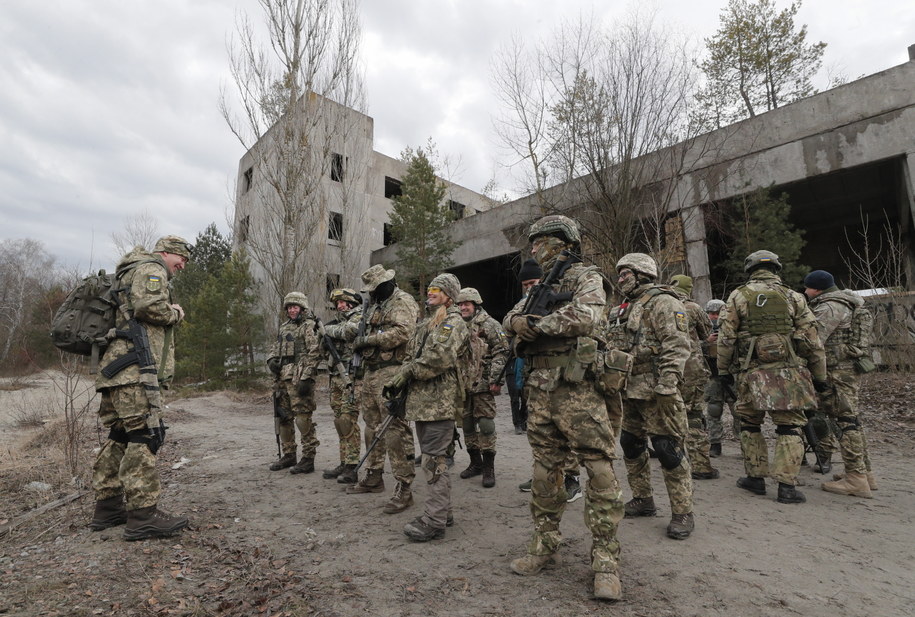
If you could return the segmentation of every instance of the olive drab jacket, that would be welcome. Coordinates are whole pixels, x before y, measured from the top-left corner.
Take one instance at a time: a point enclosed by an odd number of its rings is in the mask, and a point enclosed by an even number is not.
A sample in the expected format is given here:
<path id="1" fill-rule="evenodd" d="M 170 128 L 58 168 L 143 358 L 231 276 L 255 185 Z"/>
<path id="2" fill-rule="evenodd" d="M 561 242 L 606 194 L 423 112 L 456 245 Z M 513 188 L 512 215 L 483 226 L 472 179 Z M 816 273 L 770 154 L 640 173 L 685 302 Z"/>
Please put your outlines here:
<path id="1" fill-rule="evenodd" d="M 276 379 L 280 381 L 290 381 L 294 383 L 304 379 L 313 379 L 316 375 L 318 366 L 322 357 L 320 341 L 317 332 L 316 321 L 303 311 L 298 320 L 287 319 L 280 327 L 276 340 L 271 347 L 268 358 L 280 358 L 282 362 L 282 368 Z"/>
<path id="2" fill-rule="evenodd" d="M 416 328 L 419 308 L 413 297 L 399 288 L 395 288 L 390 297 L 380 303 L 373 303 L 365 308 L 366 328 L 365 334 L 371 345 L 362 350 L 362 355 L 365 366 L 370 370 L 402 364 L 406 354 L 406 347 Z M 347 323 L 347 332 L 352 329 L 352 322 Z M 354 325 L 358 330 L 358 322 Z"/>
<path id="3" fill-rule="evenodd" d="M 409 370 L 412 376 L 408 389 L 405 419 L 409 421 L 435 421 L 460 419 L 463 410 L 465 386 L 460 383 L 459 363 L 469 350 L 469 329 L 455 304 L 448 308 L 444 321 L 438 325 L 433 325 L 433 318 L 428 318 L 419 324 L 407 346 L 405 359 L 402 370 Z"/>
<path id="4" fill-rule="evenodd" d="M 826 365 L 831 369 L 838 367 L 851 367 L 854 359 L 862 355 L 862 349 L 851 348 L 852 328 L 854 311 L 865 304 L 864 299 L 852 291 L 830 288 L 809 301 L 809 306 L 817 320 L 817 330 L 825 349 Z"/>
<path id="5" fill-rule="evenodd" d="M 475 393 L 488 392 L 490 386 L 502 373 L 509 351 L 505 334 L 500 324 L 483 309 L 479 308 L 475 314 L 467 322 L 471 336 L 476 336 L 485 343 L 486 349 L 482 356 L 478 372 L 474 370 L 475 378 L 473 383 L 466 385 L 468 391 Z"/>
<path id="6" fill-rule="evenodd" d="M 363 311 L 361 306 L 357 306 L 350 310 L 340 313 L 340 319 L 334 322 L 325 324 L 325 332 L 332 339 L 334 346 L 338 353 L 344 365 L 347 366 L 352 358 L 353 352 L 353 348 L 352 343 L 358 331 L 359 324 L 362 317 Z M 333 370 L 332 365 L 329 369 Z"/>
<path id="7" fill-rule="evenodd" d="M 125 329 L 129 312 L 145 328 L 157 370 L 157 378 L 160 385 L 166 388 L 174 373 L 174 328 L 180 320 L 180 313 L 171 306 L 173 301 L 168 283 L 170 278 L 166 265 L 160 255 L 148 252 L 137 246 L 122 258 L 117 267 L 116 273 L 124 273 L 119 279 L 125 291 L 121 296 L 122 303 L 118 312 L 117 329 Z M 140 383 L 140 367 L 133 363 L 108 379 L 99 372 L 95 385 L 97 390 Z M 99 363 L 100 370 L 135 350 L 133 343 L 124 338 L 115 338 L 109 343 Z"/>

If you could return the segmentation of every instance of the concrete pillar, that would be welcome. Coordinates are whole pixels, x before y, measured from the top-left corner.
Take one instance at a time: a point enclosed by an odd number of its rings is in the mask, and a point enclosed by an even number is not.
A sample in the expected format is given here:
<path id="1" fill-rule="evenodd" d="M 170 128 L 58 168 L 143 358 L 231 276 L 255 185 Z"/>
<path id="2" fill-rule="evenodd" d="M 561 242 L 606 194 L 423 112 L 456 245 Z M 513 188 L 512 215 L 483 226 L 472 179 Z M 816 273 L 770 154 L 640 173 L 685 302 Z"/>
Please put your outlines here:
<path id="1" fill-rule="evenodd" d="M 915 247 L 912 242 L 915 238 L 915 191 L 915 152 L 908 152 L 905 156 L 902 163 L 902 185 L 901 197 L 904 202 L 900 210 L 900 228 L 903 232 L 903 238 L 906 243 L 907 252 L 906 267 L 906 286 L 909 291 L 915 289 Z M 909 48 L 911 53 L 915 45 Z M 903 220 L 904 216 L 909 220 Z"/>

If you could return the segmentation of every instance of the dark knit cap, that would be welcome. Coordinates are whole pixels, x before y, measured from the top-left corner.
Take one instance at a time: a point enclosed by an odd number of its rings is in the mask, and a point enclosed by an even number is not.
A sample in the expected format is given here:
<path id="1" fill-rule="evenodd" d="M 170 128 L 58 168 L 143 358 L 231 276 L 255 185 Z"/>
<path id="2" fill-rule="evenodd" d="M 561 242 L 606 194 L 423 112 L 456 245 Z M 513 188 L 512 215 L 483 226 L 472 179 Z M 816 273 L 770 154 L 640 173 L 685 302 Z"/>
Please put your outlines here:
<path id="1" fill-rule="evenodd" d="M 522 281 L 536 279 L 541 279 L 543 276 L 543 271 L 539 264 L 532 258 L 525 261 L 522 265 L 519 272 L 519 280 Z"/>
<path id="2" fill-rule="evenodd" d="M 818 290 L 826 290 L 836 285 L 833 277 L 829 272 L 822 270 L 816 270 L 809 273 L 804 279 L 803 283 L 806 288 Z"/>

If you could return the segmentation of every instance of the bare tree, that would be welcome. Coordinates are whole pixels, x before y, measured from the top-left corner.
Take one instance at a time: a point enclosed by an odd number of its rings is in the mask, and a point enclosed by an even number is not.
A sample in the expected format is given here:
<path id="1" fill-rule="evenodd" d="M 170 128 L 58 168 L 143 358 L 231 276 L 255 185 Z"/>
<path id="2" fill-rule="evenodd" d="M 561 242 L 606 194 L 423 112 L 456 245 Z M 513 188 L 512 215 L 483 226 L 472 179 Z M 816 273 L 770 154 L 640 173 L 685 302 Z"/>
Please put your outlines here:
<path id="1" fill-rule="evenodd" d="M 147 209 L 137 214 L 126 217 L 124 223 L 124 229 L 111 233 L 111 239 L 114 244 L 118 257 L 125 254 L 137 246 L 141 246 L 147 250 L 151 250 L 160 235 L 158 221 Z"/>
<path id="2" fill-rule="evenodd" d="M 14 344 L 19 340 L 32 311 L 42 295 L 48 288 L 55 275 L 55 259 L 47 253 L 40 242 L 30 239 L 0 240 L 0 367 L 7 361 Z"/>
<path id="3" fill-rule="evenodd" d="M 357 55 L 361 33 L 356 0 L 259 0 L 265 20 L 268 46 L 263 47 L 248 17 L 239 16 L 236 39 L 229 45 L 230 68 L 238 94 L 234 102 L 224 88 L 220 97 L 220 110 L 231 131 L 248 151 L 245 160 L 249 166 L 236 193 L 235 235 L 251 256 L 257 275 L 266 284 L 265 307 L 275 309 L 279 298 L 294 289 L 323 295 L 327 270 L 327 241 L 335 226 L 328 203 L 347 211 L 337 213 L 346 221 L 365 216 L 365 161 L 369 153 L 365 117 L 350 111 L 364 109 L 364 95 Z M 356 269 L 346 262 L 345 254 L 355 254 L 365 238 L 344 234 L 334 240 L 348 246 L 339 252 L 339 268 Z"/>

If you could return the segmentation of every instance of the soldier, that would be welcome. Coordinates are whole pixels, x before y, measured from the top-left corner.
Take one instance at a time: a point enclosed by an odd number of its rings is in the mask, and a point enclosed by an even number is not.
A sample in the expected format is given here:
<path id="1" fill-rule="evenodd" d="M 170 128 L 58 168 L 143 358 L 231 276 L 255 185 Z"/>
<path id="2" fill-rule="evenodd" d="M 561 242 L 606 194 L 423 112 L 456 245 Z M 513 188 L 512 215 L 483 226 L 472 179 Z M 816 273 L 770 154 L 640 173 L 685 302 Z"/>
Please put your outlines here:
<path id="1" fill-rule="evenodd" d="M 407 388 L 406 421 L 414 421 L 422 459 L 422 466 L 429 489 L 423 514 L 405 525 L 403 532 L 412 540 L 422 542 L 443 537 L 446 526 L 453 524 L 451 500 L 451 483 L 446 457 L 455 433 L 455 423 L 464 408 L 466 389 L 461 382 L 461 370 L 469 359 L 469 331 L 454 300 L 460 295 L 460 283 L 455 275 L 443 273 L 432 279 L 427 289 L 427 304 L 432 310 L 431 315 L 420 324 L 408 345 L 406 360 L 384 387 L 389 396 L 396 394 Z"/>
<path id="2" fill-rule="evenodd" d="M 577 251 L 581 240 L 577 224 L 566 216 L 550 215 L 537 220 L 528 231 L 532 254 L 545 272 L 559 271 L 564 264 L 573 263 L 550 288 L 549 292 L 562 294 L 545 316 L 522 315 L 525 301 L 519 302 L 508 314 L 503 323 L 507 334 L 516 336 L 522 342 L 517 349 L 525 361 L 527 373 L 525 388 L 529 408 L 528 437 L 534 459 L 532 493 L 530 507 L 535 527 L 526 556 L 511 561 L 511 570 L 522 575 L 532 575 L 555 563 L 561 539 L 560 524 L 567 497 L 564 485 L 564 470 L 570 453 L 586 468 L 589 476 L 585 496 L 585 521 L 592 535 L 591 566 L 594 573 L 594 597 L 606 600 L 620 600 L 618 524 L 623 515 L 621 491 L 613 470 L 614 444 L 603 396 L 597 389 L 594 376 L 597 343 L 595 335 L 601 321 L 606 299 L 603 277 L 595 266 L 586 267 L 569 254 Z"/>
<path id="3" fill-rule="evenodd" d="M 718 344 L 718 361 L 719 380 L 726 389 L 736 385 L 737 400 L 734 411 L 741 421 L 740 441 L 747 475 L 736 482 L 739 487 L 758 495 L 766 494 L 765 477 L 769 475 L 767 446 L 760 429 L 767 413 L 776 426 L 775 460 L 771 476 L 778 482 L 777 502 L 789 504 L 806 502 L 806 497 L 795 488 L 804 450 L 800 430 L 807 422 L 804 411 L 816 407 L 814 390 L 827 391 L 825 355 L 816 330 L 816 319 L 808 307 L 803 295 L 793 291 L 783 284 L 778 274 L 782 267 L 776 254 L 766 250 L 757 250 L 746 257 L 744 267 L 749 277 L 748 282 L 730 293 L 720 325 Z"/>
<path id="4" fill-rule="evenodd" d="M 333 373 L 330 378 L 330 403 L 334 416 L 334 424 L 339 440 L 340 465 L 322 472 L 325 479 L 336 478 L 338 483 L 353 484 L 358 480 L 355 468 L 359 461 L 361 436 L 358 421 L 358 410 L 355 405 L 354 392 L 346 386 L 343 376 Z M 344 288 L 333 290 L 329 296 L 340 316 L 339 319 L 325 326 L 325 332 L 332 341 L 344 366 L 348 366 L 352 356 L 352 342 L 356 335 L 362 314 L 362 296 L 352 289 Z"/>
<path id="5" fill-rule="evenodd" d="M 188 526 L 188 518 L 172 516 L 157 508 L 161 489 L 159 475 L 156 468 L 156 454 L 165 437 L 165 426 L 160 417 L 162 408 L 160 388 L 167 388 L 174 372 L 174 328 L 184 317 L 184 310 L 173 301 L 168 282 L 173 275 L 184 268 L 191 254 L 192 246 L 179 236 L 164 236 L 156 242 L 153 253 L 149 253 L 138 246 L 122 258 L 117 267 L 117 275 L 124 291 L 119 298 L 117 330 L 127 331 L 130 319 L 137 337 L 115 337 L 108 345 L 101 359 L 102 368 L 95 382 L 96 390 L 102 394 L 98 413 L 103 426 L 109 429 L 108 439 L 98 453 L 93 469 L 93 486 L 97 500 L 90 528 L 96 531 L 126 523 L 124 538 L 130 540 L 169 536 Z M 153 366 L 142 366 L 137 352 L 141 346 L 147 346 L 146 352 L 151 354 Z"/>
<path id="6" fill-rule="evenodd" d="M 496 408 L 494 396 L 501 392 L 501 387 L 496 381 L 502 373 L 508 354 L 505 334 L 500 324 L 482 308 L 482 299 L 476 288 L 463 288 L 457 299 L 461 315 L 469 327 L 472 353 L 471 382 L 463 385 L 467 388 L 467 403 L 463 411 L 462 424 L 470 465 L 459 474 L 463 480 L 482 474 L 482 486 L 488 488 L 495 486 L 494 461 L 496 450 L 496 431 L 495 422 Z"/>
<path id="7" fill-rule="evenodd" d="M 369 293 L 371 301 L 362 318 L 366 325 L 364 333 L 354 339 L 353 350 L 360 353 L 365 369 L 358 393 L 359 406 L 364 416 L 366 445 L 370 444 L 378 427 L 387 414 L 382 393 L 384 385 L 396 375 L 406 356 L 406 347 L 416 328 L 419 306 L 410 295 L 397 287 L 394 270 L 376 264 L 362 274 L 363 293 Z M 367 473 L 361 480 L 347 489 L 347 494 L 379 493 L 384 491 L 383 472 L 386 452 L 390 460 L 392 472 L 397 483 L 390 500 L 383 508 L 383 512 L 390 514 L 401 512 L 413 504 L 411 487 L 415 474 L 414 464 L 406 458 L 406 444 L 413 442 L 412 431 L 408 423 L 400 417 L 392 421 L 384 435 L 384 441 L 376 446 L 366 461 Z"/>
<path id="8" fill-rule="evenodd" d="M 705 311 L 710 321 L 712 329 L 703 346 L 707 362 L 711 375 L 704 388 L 704 399 L 706 403 L 706 412 L 709 443 L 709 457 L 719 457 L 722 453 L 723 428 L 722 417 L 726 400 L 725 393 L 718 382 L 717 357 L 718 326 L 720 313 L 725 305 L 724 301 L 717 299 L 713 299 L 706 302 Z M 739 425 L 735 426 L 735 434 L 739 434 Z"/>
<path id="9" fill-rule="evenodd" d="M 691 354 L 685 365 L 681 393 L 687 413 L 688 431 L 685 444 L 694 480 L 717 479 L 720 475 L 717 469 L 713 468 L 710 461 L 710 444 L 704 410 L 704 389 L 711 375 L 703 353 L 704 346 L 712 331 L 712 324 L 706 312 L 690 298 L 693 285 L 692 278 L 685 275 L 674 275 L 671 279 L 670 286 L 682 303 L 686 311 L 691 349 Z"/>
<path id="10" fill-rule="evenodd" d="M 321 355 L 316 323 L 309 313 L 307 295 L 296 291 L 286 294 L 283 303 L 283 308 L 287 318 L 280 326 L 276 340 L 268 356 L 267 367 L 275 375 L 274 388 L 275 405 L 280 414 L 279 431 L 282 453 L 279 459 L 270 465 L 269 470 L 276 471 L 291 467 L 290 474 L 305 474 L 313 472 L 316 449 L 320 445 L 313 420 L 313 414 L 316 408 L 314 393 L 315 378 Z M 302 457 L 296 463 L 296 452 L 295 427 L 299 429 Z"/>
<path id="11" fill-rule="evenodd" d="M 523 395 L 523 359 L 510 354 L 508 359 L 509 365 L 505 372 L 512 413 L 512 419 L 516 436 L 526 432 L 527 418 L 528 414 L 526 401 Z M 523 297 L 543 276 L 542 270 L 534 259 L 528 259 L 522 265 L 519 271 L 519 278 Z M 511 349 L 512 341 L 508 341 L 507 349 Z"/>
<path id="12" fill-rule="evenodd" d="M 631 376 L 623 394 L 623 416 L 620 440 L 633 499 L 625 504 L 626 517 L 655 516 L 656 509 L 652 494 L 650 462 L 647 444 L 649 437 L 660 464 L 672 511 L 671 518 L 666 531 L 668 538 L 687 539 L 694 528 L 691 470 L 688 457 L 683 454 L 688 428 L 686 412 L 679 388 L 683 378 L 684 367 L 691 354 L 688 320 L 684 306 L 670 288 L 655 284 L 658 274 L 655 260 L 642 252 L 624 255 L 617 263 L 618 285 L 629 303 L 616 315 L 626 334 L 622 350 L 631 354 L 634 360 Z"/>
<path id="13" fill-rule="evenodd" d="M 809 306 L 816 318 L 819 336 L 824 343 L 828 383 L 833 387 L 819 395 L 820 409 L 836 422 L 841 435 L 839 443 L 845 471 L 844 476 L 836 481 L 823 483 L 822 488 L 828 492 L 865 498 L 872 498 L 871 490 L 876 486 L 867 451 L 867 446 L 858 411 L 859 373 L 856 369 L 855 360 L 869 353 L 862 343 L 866 343 L 869 333 L 855 332 L 855 310 L 864 310 L 864 300 L 852 291 L 838 289 L 831 273 L 817 269 L 804 278 L 805 294 L 809 300 Z"/>

